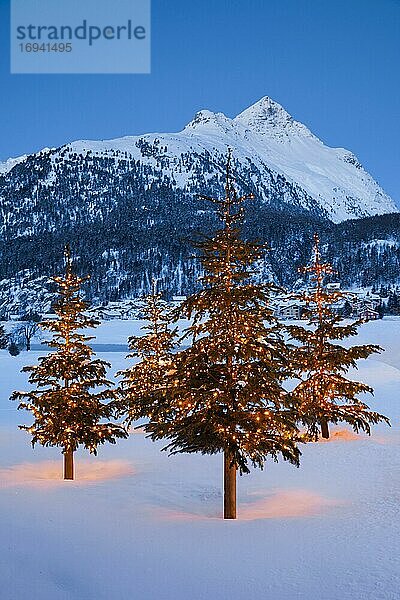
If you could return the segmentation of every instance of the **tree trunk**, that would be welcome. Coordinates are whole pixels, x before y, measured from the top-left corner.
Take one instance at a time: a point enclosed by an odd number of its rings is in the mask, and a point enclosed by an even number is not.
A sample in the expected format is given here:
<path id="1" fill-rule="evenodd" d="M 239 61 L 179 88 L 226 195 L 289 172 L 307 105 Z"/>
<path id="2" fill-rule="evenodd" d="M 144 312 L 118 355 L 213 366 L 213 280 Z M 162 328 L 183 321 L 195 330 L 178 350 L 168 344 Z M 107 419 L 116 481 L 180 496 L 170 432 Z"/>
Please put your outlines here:
<path id="1" fill-rule="evenodd" d="M 237 469 L 236 465 L 231 465 L 231 456 L 226 450 L 224 453 L 224 519 L 236 519 L 236 473 Z"/>
<path id="2" fill-rule="evenodd" d="M 28 339 L 26 341 L 26 350 L 29 351 L 31 350 L 31 341 L 32 340 Z"/>
<path id="3" fill-rule="evenodd" d="M 329 439 L 330 436 L 328 423 L 326 419 L 324 418 L 322 418 L 320 422 L 321 428 L 321 432 L 322 438 L 327 439 Z"/>
<path id="4" fill-rule="evenodd" d="M 64 452 L 64 479 L 67 480 L 73 480 L 74 478 L 74 454 L 72 449 L 66 449 Z"/>

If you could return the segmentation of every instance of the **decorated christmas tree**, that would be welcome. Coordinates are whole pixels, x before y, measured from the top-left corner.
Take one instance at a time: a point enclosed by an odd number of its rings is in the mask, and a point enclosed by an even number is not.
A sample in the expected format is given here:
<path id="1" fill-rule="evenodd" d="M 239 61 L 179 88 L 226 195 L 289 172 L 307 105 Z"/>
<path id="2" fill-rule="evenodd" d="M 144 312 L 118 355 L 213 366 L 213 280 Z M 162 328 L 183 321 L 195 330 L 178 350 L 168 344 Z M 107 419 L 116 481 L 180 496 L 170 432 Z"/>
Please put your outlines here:
<path id="1" fill-rule="evenodd" d="M 300 454 L 297 444 L 298 432 L 295 422 L 295 412 L 282 385 L 284 376 L 284 346 L 279 325 L 274 318 L 270 306 L 270 286 L 258 284 L 253 277 L 252 267 L 264 256 L 265 247 L 258 243 L 243 240 L 241 236 L 244 203 L 249 196 L 239 196 L 232 182 L 231 171 L 231 157 L 229 153 L 226 171 L 225 198 L 219 199 L 202 197 L 214 204 L 222 224 L 213 237 L 205 238 L 197 244 L 204 273 L 201 279 L 201 289 L 183 302 L 179 311 L 192 322 L 184 336 L 191 344 L 174 355 L 173 364 L 166 367 L 162 409 L 158 412 L 149 403 L 145 428 L 153 440 L 168 438 L 167 448 L 172 454 L 181 452 L 211 454 L 224 453 L 224 518 L 236 518 L 236 473 L 248 473 L 250 465 L 262 467 L 268 456 L 276 460 L 281 457 L 297 466 Z"/>
<path id="2" fill-rule="evenodd" d="M 363 431 L 370 434 L 370 425 L 383 421 L 388 422 L 387 418 L 371 410 L 358 396 L 373 392 L 372 388 L 365 383 L 354 381 L 346 376 L 350 368 L 357 368 L 357 361 L 383 350 L 377 345 L 341 345 L 339 342 L 357 334 L 358 327 L 363 321 L 345 322 L 341 315 L 340 304 L 351 296 L 337 289 L 324 285 L 325 278 L 334 272 L 331 265 L 321 261 L 318 235 L 314 235 L 313 263 L 301 270 L 310 276 L 309 289 L 297 295 L 297 299 L 305 305 L 304 313 L 308 319 L 307 325 L 291 325 L 287 327 L 294 344 L 290 353 L 291 365 L 300 381 L 292 392 L 294 401 L 299 405 L 300 419 L 314 440 L 321 436 L 329 439 L 329 423 L 347 422 L 356 432 Z"/>
<path id="3" fill-rule="evenodd" d="M 69 247 L 65 252 L 66 271 L 65 276 L 53 278 L 59 295 L 53 307 L 58 319 L 42 323 L 40 327 L 53 333 L 52 340 L 43 342 L 52 349 L 50 353 L 40 358 L 37 365 L 24 367 L 23 371 L 30 373 L 29 380 L 33 390 L 26 392 L 13 392 L 12 399 L 21 401 L 18 408 L 28 410 L 33 414 L 34 422 L 28 426 L 19 426 L 32 435 L 32 445 L 38 443 L 44 446 L 56 446 L 61 448 L 64 456 L 64 479 L 74 479 L 74 453 L 80 445 L 96 455 L 98 445 L 107 442 L 115 443 L 116 438 L 126 437 L 126 432 L 120 425 L 107 421 L 112 415 L 112 400 L 114 396 L 110 383 L 106 378 L 106 371 L 110 365 L 105 361 L 94 358 L 94 353 L 88 343 L 93 338 L 84 334 L 82 330 L 95 327 L 100 323 L 84 314 L 88 306 L 80 295 L 81 287 L 87 278 L 78 277 L 73 270 Z"/>
<path id="4" fill-rule="evenodd" d="M 152 292 L 142 303 L 142 311 L 146 324 L 142 329 L 145 333 L 140 336 L 132 336 L 127 340 L 131 351 L 127 358 L 137 361 L 130 367 L 116 374 L 122 379 L 117 392 L 117 413 L 125 418 L 125 422 L 129 427 L 135 419 L 144 418 L 163 420 L 163 410 L 170 407 L 166 398 L 166 391 L 171 371 L 174 367 L 173 351 L 175 347 L 177 335 L 177 329 L 171 327 L 171 311 L 167 303 L 163 301 L 161 293 L 157 293 L 156 283 L 153 279 Z"/>

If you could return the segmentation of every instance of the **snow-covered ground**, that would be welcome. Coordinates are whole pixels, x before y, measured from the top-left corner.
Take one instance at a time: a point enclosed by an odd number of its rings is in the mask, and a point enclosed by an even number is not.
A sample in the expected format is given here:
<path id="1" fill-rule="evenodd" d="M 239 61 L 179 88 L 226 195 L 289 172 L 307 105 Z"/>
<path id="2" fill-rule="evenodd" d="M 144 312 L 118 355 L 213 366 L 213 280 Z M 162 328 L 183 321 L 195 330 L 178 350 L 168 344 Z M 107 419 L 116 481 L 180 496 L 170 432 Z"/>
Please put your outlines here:
<path id="1" fill-rule="evenodd" d="M 381 344 L 387 351 L 360 365 L 357 377 L 376 388 L 370 405 L 392 418 L 392 428 L 377 426 L 372 437 L 356 437 L 343 428 L 336 428 L 332 441 L 304 446 L 300 470 L 286 464 L 268 463 L 263 472 L 255 470 L 239 479 L 239 519 L 235 522 L 222 520 L 222 462 L 220 456 L 185 455 L 170 457 L 138 431 L 115 446 L 101 447 L 97 458 L 78 453 L 76 482 L 61 481 L 61 457 L 58 449 L 31 448 L 27 434 L 16 427 L 28 419 L 7 399 L 13 389 L 25 389 L 27 377 L 19 372 L 22 366 L 36 361 L 39 351 L 25 352 L 14 358 L 0 350 L 1 397 L 0 402 L 0 560 L 1 600 L 228 600 L 398 600 L 400 585 L 400 400 L 400 319 L 386 319 L 364 325 L 358 340 Z M 123 344 L 127 336 L 137 332 L 137 324 L 124 321 L 104 323 L 98 331 L 99 344 Z M 101 352 L 117 371 L 125 364 L 125 352 Z"/>

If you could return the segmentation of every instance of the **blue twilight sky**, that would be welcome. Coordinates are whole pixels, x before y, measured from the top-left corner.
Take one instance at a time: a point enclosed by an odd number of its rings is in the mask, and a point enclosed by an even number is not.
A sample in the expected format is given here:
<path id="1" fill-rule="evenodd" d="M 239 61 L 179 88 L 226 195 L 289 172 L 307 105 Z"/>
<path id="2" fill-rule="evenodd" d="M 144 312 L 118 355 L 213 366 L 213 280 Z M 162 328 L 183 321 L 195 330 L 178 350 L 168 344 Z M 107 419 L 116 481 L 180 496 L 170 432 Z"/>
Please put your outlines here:
<path id="1" fill-rule="evenodd" d="M 297 119 L 303 122 L 328 145 L 349 148 L 400 206 L 400 179 L 398 175 L 400 156 L 400 0 L 199 0 L 152 0 L 152 73 L 148 75 L 9 75 L 9 1 L 0 0 L 0 133 L 0 160 L 83 138 L 101 139 L 155 131 L 179 131 L 198 109 L 207 108 L 233 116 L 263 96 L 268 95 L 280 103 Z M 113 1 L 117 10 L 118 0 Z"/>

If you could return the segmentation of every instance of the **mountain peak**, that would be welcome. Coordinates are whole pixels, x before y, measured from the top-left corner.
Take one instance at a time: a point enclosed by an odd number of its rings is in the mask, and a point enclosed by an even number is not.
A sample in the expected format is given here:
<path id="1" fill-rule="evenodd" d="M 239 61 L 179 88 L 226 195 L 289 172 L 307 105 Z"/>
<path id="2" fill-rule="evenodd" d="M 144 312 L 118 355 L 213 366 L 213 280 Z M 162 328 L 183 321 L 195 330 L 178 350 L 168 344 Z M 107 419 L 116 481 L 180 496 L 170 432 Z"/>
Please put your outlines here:
<path id="1" fill-rule="evenodd" d="M 240 124 L 258 134 L 265 135 L 271 138 L 278 139 L 281 141 L 287 141 L 294 136 L 299 136 L 314 137 L 312 133 L 301 123 L 295 121 L 291 115 L 277 102 L 267 96 L 265 96 L 235 117 L 234 122 Z"/>
<path id="2" fill-rule="evenodd" d="M 197 112 L 192 120 L 185 126 L 184 131 L 186 133 L 194 133 L 198 131 L 200 133 L 221 133 L 221 129 L 225 133 L 232 129 L 232 120 L 227 117 L 221 112 L 213 112 L 205 109 Z"/>
<path id="3" fill-rule="evenodd" d="M 263 97 L 240 113 L 236 118 L 238 119 L 246 115 L 250 115 L 257 116 L 261 118 L 270 118 L 274 116 L 280 116 L 280 118 L 290 119 L 292 118 L 282 106 L 277 102 L 272 99 L 268 96 Z"/>

